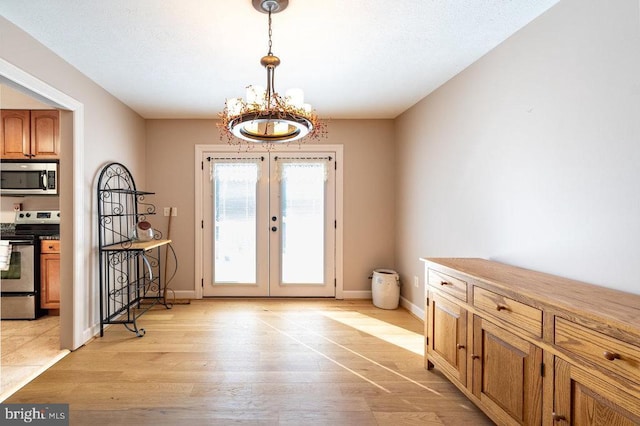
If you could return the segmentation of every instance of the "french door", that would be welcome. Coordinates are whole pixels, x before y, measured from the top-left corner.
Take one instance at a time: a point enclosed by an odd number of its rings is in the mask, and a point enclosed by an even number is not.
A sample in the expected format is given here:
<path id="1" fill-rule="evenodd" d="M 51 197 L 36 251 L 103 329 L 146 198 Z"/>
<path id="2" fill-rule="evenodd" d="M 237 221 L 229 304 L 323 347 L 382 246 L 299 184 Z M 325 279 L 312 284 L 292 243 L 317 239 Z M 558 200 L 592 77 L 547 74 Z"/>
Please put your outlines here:
<path id="1" fill-rule="evenodd" d="M 203 245 L 202 252 L 203 296 L 302 297 L 335 297 L 335 237 L 336 233 L 335 176 L 335 154 L 330 152 L 279 152 L 202 152 L 202 219 Z"/>

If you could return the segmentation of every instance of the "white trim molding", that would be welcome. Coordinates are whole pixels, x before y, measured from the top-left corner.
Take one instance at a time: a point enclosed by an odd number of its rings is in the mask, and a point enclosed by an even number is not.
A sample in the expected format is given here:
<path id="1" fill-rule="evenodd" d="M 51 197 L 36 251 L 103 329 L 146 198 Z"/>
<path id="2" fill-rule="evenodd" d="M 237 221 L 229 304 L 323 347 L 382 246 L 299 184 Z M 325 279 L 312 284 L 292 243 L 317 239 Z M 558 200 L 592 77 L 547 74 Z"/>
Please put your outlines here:
<path id="1" fill-rule="evenodd" d="M 203 219 L 202 214 L 203 208 L 201 195 L 202 191 L 201 175 L 202 171 L 202 157 L 205 152 L 217 152 L 221 153 L 238 152 L 238 146 L 213 144 L 196 144 L 194 152 L 194 186 L 195 190 L 194 229 L 195 233 L 194 286 L 195 299 L 203 298 L 202 283 L 203 272 L 202 251 L 203 239 L 201 225 Z M 343 145 L 333 144 L 322 145 L 314 144 L 302 144 L 294 148 L 298 151 L 302 152 L 335 151 L 337 168 L 335 177 L 336 189 L 335 195 L 336 203 L 335 269 L 336 284 L 335 299 L 345 299 L 343 275 L 344 271 L 343 248 L 343 226 L 344 222 L 343 205 Z M 265 147 L 257 145 L 252 147 L 251 153 L 291 151 L 293 147 L 288 144 L 272 146 L 267 150 Z"/>
<path id="2" fill-rule="evenodd" d="M 61 239 L 68 241 L 67 234 L 71 240 L 71 244 L 63 244 L 63 254 L 61 258 L 61 302 L 60 317 L 61 347 L 73 350 L 79 347 L 89 339 L 85 336 L 92 335 L 89 312 L 87 283 L 91 282 L 90 271 L 85 258 L 90 251 L 88 239 L 84 233 L 85 215 L 85 193 L 87 189 L 83 184 L 84 158 L 84 105 L 80 102 L 1 58 L 0 59 L 0 83 L 6 84 L 46 103 L 73 112 L 73 146 L 71 154 L 62 150 L 62 161 L 72 164 L 73 184 L 71 192 L 61 191 L 60 200 L 62 213 L 61 218 Z M 70 210 L 64 211 L 64 206 L 72 206 Z M 71 232 L 64 230 L 69 228 Z"/>

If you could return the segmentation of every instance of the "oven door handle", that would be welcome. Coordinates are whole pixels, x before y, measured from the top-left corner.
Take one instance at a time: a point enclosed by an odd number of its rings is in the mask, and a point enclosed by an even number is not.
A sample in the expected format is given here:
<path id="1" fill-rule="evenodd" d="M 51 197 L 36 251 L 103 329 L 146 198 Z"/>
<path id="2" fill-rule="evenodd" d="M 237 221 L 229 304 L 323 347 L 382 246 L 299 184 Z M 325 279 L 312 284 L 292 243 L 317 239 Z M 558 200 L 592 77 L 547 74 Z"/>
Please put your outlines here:
<path id="1" fill-rule="evenodd" d="M 9 245 L 13 246 L 22 245 L 27 246 L 31 245 L 35 245 L 35 242 L 31 240 L 9 240 Z"/>

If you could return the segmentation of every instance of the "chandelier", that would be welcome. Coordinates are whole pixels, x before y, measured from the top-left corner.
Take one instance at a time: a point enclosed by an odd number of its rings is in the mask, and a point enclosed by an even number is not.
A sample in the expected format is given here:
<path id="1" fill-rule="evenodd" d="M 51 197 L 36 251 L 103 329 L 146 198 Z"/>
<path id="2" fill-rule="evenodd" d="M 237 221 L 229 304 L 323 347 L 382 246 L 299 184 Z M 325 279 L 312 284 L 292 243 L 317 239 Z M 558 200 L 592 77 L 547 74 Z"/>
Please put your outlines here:
<path id="1" fill-rule="evenodd" d="M 246 99 L 238 98 L 226 99 L 224 111 L 219 114 L 221 121 L 218 125 L 221 131 L 221 137 L 226 136 L 230 143 L 236 138 L 250 142 L 265 143 L 285 143 L 299 140 L 307 136 L 311 138 L 318 138 L 326 135 L 325 125 L 318 118 L 310 104 L 304 103 L 304 95 L 302 89 L 290 89 L 281 97 L 275 90 L 274 77 L 276 68 L 280 63 L 280 59 L 272 53 L 272 13 L 277 13 L 285 9 L 288 4 L 288 0 L 252 0 L 253 6 L 256 10 L 268 14 L 268 52 L 266 56 L 262 57 L 260 62 L 267 70 L 267 82 L 266 89 L 259 86 L 247 86 Z"/>

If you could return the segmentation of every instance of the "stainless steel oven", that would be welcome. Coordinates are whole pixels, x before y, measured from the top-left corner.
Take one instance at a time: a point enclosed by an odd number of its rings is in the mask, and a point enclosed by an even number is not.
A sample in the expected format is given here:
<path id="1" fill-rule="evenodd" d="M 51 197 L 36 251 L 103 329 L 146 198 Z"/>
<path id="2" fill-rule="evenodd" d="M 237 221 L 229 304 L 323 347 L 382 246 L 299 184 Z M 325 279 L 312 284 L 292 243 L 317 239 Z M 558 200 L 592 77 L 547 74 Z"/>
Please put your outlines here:
<path id="1" fill-rule="evenodd" d="M 1 288 L 3 292 L 31 292 L 35 291 L 34 284 L 34 270 L 33 266 L 35 261 L 35 245 L 33 239 L 28 240 L 8 240 L 8 243 L 11 248 L 9 266 L 8 270 L 0 272 L 2 280 Z"/>
<path id="2" fill-rule="evenodd" d="M 40 240 L 54 237 L 59 234 L 59 211 L 27 211 L 23 212 L 17 212 L 14 224 L 4 224 L 1 235 L 3 246 L 10 247 L 10 254 L 9 258 L 0 274 L 1 278 L 0 291 L 1 319 L 36 319 L 44 313 L 40 305 Z"/>
<path id="3" fill-rule="evenodd" d="M 36 268 L 40 265 L 36 265 L 36 246 L 34 237 L 23 238 L 16 236 L 11 236 L 8 242 L 11 251 L 7 269 L 0 272 L 1 288 L 0 306 L 2 319 L 36 319 L 39 315 L 39 293 L 36 287 L 39 281 L 36 277 Z M 7 241 L 4 234 L 3 241 Z"/>

